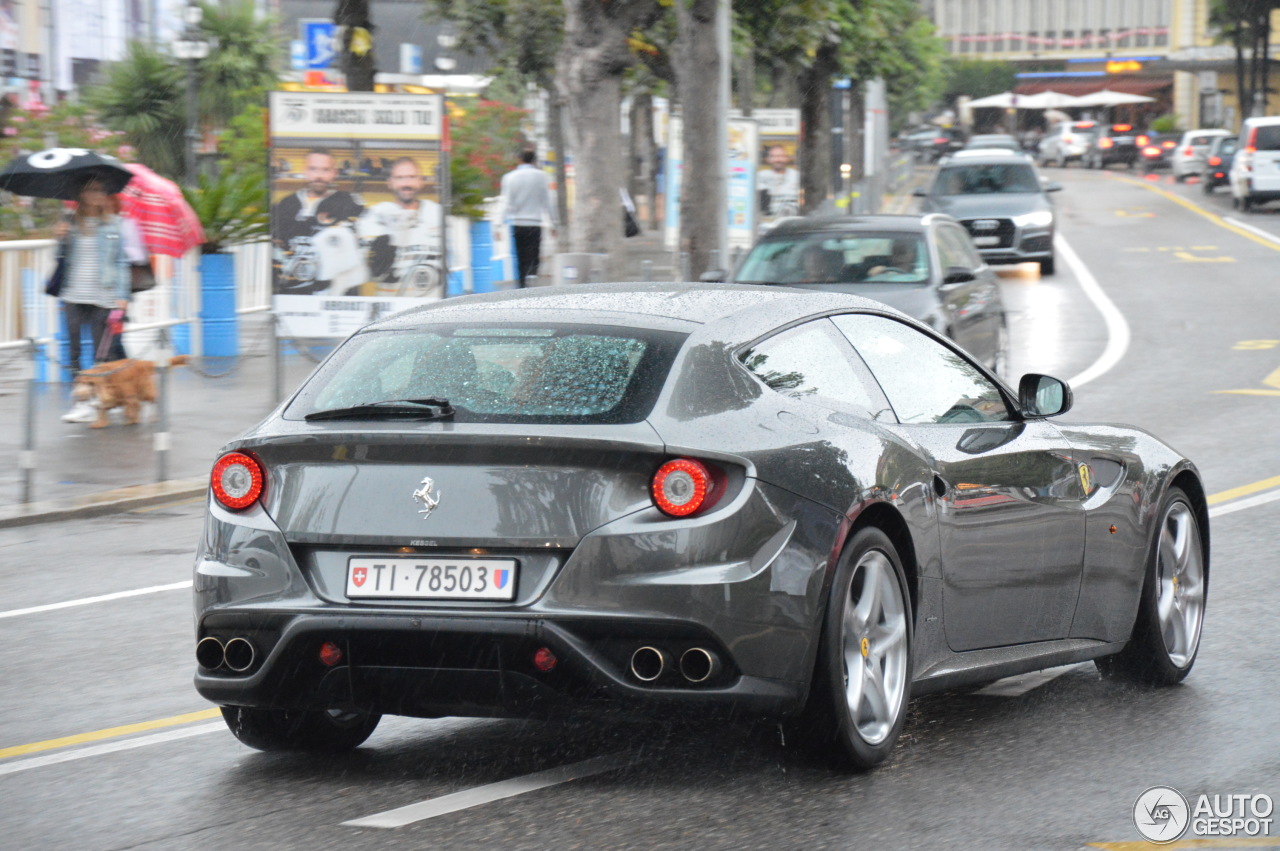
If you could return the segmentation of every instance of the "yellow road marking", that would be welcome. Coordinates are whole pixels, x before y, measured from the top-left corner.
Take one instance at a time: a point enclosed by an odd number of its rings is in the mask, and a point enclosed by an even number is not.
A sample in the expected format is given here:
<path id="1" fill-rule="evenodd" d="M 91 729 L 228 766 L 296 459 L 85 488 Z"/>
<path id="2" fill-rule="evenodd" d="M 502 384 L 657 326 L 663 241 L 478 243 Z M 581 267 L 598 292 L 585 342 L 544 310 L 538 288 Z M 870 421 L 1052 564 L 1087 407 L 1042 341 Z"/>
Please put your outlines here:
<path id="1" fill-rule="evenodd" d="M 1112 174 L 1111 179 L 1137 186 L 1160 195 L 1207 219 L 1217 225 L 1265 247 L 1273 250 L 1280 251 L 1280 243 L 1266 239 L 1225 221 L 1219 216 L 1175 194 L 1146 182 Z"/>
<path id="2" fill-rule="evenodd" d="M 217 707 L 210 709 L 156 720 L 121 726 L 85 733 L 0 749 L 0 759 L 60 748 L 157 729 L 185 724 L 220 717 L 220 711 Z"/>
<path id="3" fill-rule="evenodd" d="M 1221 394 L 1253 395 L 1262 396 L 1280 396 L 1280 367 L 1263 379 L 1261 383 L 1269 387 L 1278 389 L 1265 390 L 1255 389 L 1245 389 L 1214 391 L 1214 393 Z"/>
<path id="4" fill-rule="evenodd" d="M 1209 257 L 1199 257 L 1194 255 L 1189 252 L 1180 250 L 1174 252 L 1174 256 L 1181 261 L 1185 262 L 1206 263 L 1231 263 L 1236 262 L 1234 258 L 1229 256 Z"/>
<path id="5" fill-rule="evenodd" d="M 1157 846 L 1145 841 L 1105 842 L 1088 843 L 1088 847 L 1103 849 L 1107 851 L 1149 851 L 1154 847 L 1173 849 L 1218 848 L 1241 848 L 1280 847 L 1280 837 L 1266 837 L 1187 839 Z"/>
<path id="6" fill-rule="evenodd" d="M 1271 349 L 1280 346 L 1280 340 L 1244 340 L 1239 342 L 1232 347 L 1235 350 L 1262 350 Z"/>
<path id="7" fill-rule="evenodd" d="M 1227 490 L 1208 496 L 1206 500 L 1208 504 L 1212 505 L 1246 496 L 1275 487 L 1280 486 L 1280 475 Z"/>

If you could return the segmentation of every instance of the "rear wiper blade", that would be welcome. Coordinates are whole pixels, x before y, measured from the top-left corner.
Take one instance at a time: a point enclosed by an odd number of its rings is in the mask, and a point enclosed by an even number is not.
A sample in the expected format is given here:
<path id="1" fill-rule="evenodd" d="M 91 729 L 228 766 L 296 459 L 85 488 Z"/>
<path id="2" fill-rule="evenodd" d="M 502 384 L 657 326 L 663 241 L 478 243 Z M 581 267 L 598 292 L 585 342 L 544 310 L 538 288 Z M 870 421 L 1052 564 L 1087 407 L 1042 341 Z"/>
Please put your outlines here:
<path id="1" fill-rule="evenodd" d="M 303 417 L 308 421 L 335 419 L 393 417 L 410 416 L 425 420 L 449 418 L 454 416 L 455 410 L 448 400 L 435 397 L 417 399 L 387 400 L 348 407 L 314 412 Z"/>

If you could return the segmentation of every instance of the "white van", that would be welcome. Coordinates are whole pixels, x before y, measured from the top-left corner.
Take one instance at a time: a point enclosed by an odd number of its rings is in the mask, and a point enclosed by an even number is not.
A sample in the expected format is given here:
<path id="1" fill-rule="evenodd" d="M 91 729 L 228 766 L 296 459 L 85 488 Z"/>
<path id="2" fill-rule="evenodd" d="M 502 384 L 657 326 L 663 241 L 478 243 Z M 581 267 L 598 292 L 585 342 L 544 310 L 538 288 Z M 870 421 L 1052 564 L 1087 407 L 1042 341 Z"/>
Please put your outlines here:
<path id="1" fill-rule="evenodd" d="M 1229 174 L 1233 206 L 1246 212 L 1255 204 L 1280 199 L 1280 116 L 1247 118 L 1243 123 L 1240 134 L 1240 145 Z"/>

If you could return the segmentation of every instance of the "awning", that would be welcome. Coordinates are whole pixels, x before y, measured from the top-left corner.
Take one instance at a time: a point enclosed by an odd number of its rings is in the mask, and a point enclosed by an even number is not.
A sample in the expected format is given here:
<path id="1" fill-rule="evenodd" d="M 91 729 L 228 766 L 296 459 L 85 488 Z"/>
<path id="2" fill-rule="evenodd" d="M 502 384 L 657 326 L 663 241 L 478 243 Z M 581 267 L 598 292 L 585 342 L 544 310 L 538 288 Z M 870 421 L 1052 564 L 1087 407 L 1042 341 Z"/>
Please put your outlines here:
<path id="1" fill-rule="evenodd" d="M 1034 94 L 1049 90 L 1078 97 L 1108 89 L 1112 91 L 1138 95 L 1153 96 L 1172 87 L 1173 83 L 1172 77 L 1129 77 L 1112 75 L 1086 79 L 1052 78 L 1044 78 L 1029 82 L 1019 83 L 1013 90 L 1018 94 Z"/>

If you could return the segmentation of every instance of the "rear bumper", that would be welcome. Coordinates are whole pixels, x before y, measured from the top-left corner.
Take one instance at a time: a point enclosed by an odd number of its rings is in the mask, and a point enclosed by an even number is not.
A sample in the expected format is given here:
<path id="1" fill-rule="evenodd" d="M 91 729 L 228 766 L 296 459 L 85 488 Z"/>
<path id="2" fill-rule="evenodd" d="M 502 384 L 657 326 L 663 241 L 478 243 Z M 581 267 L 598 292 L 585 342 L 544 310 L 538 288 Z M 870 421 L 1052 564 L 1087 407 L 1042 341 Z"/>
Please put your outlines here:
<path id="1" fill-rule="evenodd" d="M 409 716 L 536 717 L 576 710 L 651 713 L 664 706 L 683 705 L 763 715 L 787 715 L 799 710 L 805 698 L 808 684 L 742 675 L 713 636 L 696 624 L 617 618 L 585 619 L 425 616 L 400 614 L 314 615 L 225 610 L 206 622 L 207 634 L 249 638 L 261 652 L 260 660 L 244 672 L 197 670 L 195 688 L 205 698 L 217 704 L 296 709 L 345 708 Z M 641 645 L 661 648 L 671 661 L 652 683 L 639 682 L 629 671 L 630 654 Z M 692 683 L 679 670 L 680 655 L 694 647 L 707 649 L 726 665 L 704 682 Z M 319 649 L 327 641 L 342 649 L 341 663 L 331 667 L 320 662 Z M 533 664 L 534 653 L 545 646 L 558 660 L 552 671 L 541 671 Z"/>

